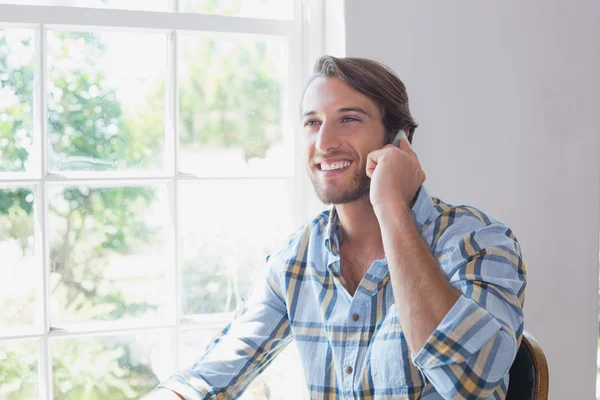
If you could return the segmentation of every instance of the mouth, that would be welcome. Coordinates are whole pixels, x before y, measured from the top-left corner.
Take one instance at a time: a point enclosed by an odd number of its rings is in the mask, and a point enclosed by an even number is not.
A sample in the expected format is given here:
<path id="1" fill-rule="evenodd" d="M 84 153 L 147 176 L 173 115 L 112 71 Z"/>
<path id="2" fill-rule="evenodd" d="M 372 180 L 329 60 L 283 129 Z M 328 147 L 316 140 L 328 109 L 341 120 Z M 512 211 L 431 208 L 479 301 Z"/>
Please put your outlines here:
<path id="1" fill-rule="evenodd" d="M 316 166 L 319 171 L 326 172 L 339 172 L 347 169 L 352 163 L 352 161 L 346 160 L 340 160 L 338 161 L 334 161 L 317 163 Z"/>

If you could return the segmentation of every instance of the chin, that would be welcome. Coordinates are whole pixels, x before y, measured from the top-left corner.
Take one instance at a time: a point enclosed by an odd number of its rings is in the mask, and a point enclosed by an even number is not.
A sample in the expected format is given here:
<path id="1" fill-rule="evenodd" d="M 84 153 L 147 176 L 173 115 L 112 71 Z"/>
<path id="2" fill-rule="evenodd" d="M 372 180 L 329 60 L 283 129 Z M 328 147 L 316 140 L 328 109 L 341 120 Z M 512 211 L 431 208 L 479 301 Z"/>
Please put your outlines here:
<path id="1" fill-rule="evenodd" d="M 369 197 L 370 185 L 370 179 L 364 174 L 356 174 L 343 180 L 339 180 L 335 182 L 327 182 L 327 180 L 321 180 L 319 176 L 311 173 L 310 178 L 317 196 L 323 204 L 347 204 L 361 199 L 365 196 Z"/>
<path id="2" fill-rule="evenodd" d="M 354 188 L 350 190 L 335 190 L 331 189 L 327 190 L 322 190 L 322 188 L 315 187 L 315 191 L 320 201 L 327 205 L 334 204 L 332 205 L 347 204 L 362 199 L 369 196 L 369 187 L 364 187 Z"/>

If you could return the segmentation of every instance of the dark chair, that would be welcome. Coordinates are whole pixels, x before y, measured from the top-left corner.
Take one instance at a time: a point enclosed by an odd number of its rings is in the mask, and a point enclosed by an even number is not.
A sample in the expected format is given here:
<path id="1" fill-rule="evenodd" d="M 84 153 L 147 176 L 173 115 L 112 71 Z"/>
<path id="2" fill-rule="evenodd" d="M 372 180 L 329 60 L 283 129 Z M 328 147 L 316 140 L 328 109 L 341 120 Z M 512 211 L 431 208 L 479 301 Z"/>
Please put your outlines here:
<path id="1" fill-rule="evenodd" d="M 521 344 L 514 361 L 509 372 L 509 386 L 506 400 L 548 400 L 549 376 L 547 361 L 541 346 L 529 332 L 524 331 Z"/>

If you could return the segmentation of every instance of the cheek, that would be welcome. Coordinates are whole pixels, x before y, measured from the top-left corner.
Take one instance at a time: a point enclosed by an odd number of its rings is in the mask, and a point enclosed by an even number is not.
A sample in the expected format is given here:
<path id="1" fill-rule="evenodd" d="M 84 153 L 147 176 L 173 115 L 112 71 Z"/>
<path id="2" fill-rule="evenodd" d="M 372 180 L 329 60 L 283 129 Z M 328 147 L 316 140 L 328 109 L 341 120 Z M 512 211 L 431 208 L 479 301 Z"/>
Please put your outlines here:
<path id="1" fill-rule="evenodd" d="M 305 148 L 305 161 L 310 169 L 312 166 L 312 159 L 314 155 L 315 150 L 314 146 L 314 142 L 308 141 Z"/>

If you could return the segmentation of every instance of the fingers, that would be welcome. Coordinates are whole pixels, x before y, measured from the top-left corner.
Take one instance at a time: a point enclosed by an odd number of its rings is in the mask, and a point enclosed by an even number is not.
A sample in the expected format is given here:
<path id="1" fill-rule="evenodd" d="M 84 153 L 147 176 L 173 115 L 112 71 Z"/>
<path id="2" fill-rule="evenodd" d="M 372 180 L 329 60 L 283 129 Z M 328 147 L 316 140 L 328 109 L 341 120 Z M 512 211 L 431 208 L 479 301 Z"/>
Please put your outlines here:
<path id="1" fill-rule="evenodd" d="M 383 149 L 382 150 L 378 150 L 370 152 L 367 157 L 366 168 L 366 173 L 369 178 L 371 178 L 374 172 L 376 166 L 378 162 L 379 155 L 380 155 Z"/>
<path id="2" fill-rule="evenodd" d="M 406 139 L 401 139 L 399 147 L 394 146 L 391 144 L 385 145 L 383 148 L 370 152 L 367 157 L 366 170 L 366 174 L 370 179 L 377 165 L 383 156 L 387 154 L 394 154 L 394 152 L 400 150 L 404 152 L 410 156 L 417 164 L 420 170 L 420 164 L 417 156 Z"/>

